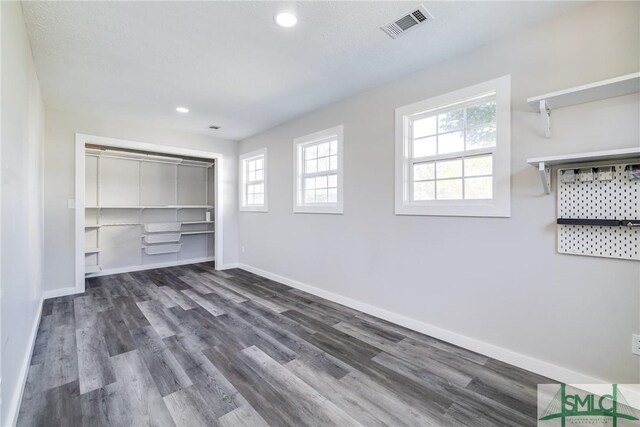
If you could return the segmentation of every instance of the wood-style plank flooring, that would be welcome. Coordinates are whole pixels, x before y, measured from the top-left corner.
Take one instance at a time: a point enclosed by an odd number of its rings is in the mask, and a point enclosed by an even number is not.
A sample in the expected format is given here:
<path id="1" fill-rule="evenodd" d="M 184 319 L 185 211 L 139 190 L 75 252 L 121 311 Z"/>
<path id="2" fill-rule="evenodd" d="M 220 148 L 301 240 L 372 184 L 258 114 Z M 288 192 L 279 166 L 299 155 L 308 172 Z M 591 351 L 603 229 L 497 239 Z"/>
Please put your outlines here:
<path id="1" fill-rule="evenodd" d="M 519 426 L 536 425 L 536 385 L 553 381 L 239 269 L 218 272 L 208 263 L 88 279 L 86 293 L 45 301 L 18 421 L 18 426 L 108 426 L 353 426 Z"/>

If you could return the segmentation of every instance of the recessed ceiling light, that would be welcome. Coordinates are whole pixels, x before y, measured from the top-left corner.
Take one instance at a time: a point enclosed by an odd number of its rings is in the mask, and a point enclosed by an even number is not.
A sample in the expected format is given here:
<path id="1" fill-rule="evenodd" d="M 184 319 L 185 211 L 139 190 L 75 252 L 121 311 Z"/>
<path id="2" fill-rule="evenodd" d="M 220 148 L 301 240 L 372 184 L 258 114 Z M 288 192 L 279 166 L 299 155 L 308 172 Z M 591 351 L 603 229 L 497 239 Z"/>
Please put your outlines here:
<path id="1" fill-rule="evenodd" d="M 188 113 L 189 111 L 189 109 L 188 108 L 179 106 L 180 107 L 176 107 L 176 111 L 180 113 Z"/>
<path id="2" fill-rule="evenodd" d="M 295 14 L 291 12 L 287 11 L 281 11 L 275 15 L 275 21 L 279 26 L 287 28 L 295 26 L 297 22 L 297 18 Z"/>

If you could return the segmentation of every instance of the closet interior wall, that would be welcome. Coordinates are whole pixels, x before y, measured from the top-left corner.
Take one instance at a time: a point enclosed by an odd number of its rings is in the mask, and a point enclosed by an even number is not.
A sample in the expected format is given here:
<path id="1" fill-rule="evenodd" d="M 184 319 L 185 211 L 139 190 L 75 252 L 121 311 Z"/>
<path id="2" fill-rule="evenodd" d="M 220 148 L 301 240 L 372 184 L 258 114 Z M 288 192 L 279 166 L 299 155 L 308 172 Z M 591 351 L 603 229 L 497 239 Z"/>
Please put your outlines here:
<path id="1" fill-rule="evenodd" d="M 174 265 L 211 261 L 215 260 L 214 247 L 214 160 L 183 158 L 100 147 L 87 146 L 85 150 L 85 276 L 100 275 Z"/>

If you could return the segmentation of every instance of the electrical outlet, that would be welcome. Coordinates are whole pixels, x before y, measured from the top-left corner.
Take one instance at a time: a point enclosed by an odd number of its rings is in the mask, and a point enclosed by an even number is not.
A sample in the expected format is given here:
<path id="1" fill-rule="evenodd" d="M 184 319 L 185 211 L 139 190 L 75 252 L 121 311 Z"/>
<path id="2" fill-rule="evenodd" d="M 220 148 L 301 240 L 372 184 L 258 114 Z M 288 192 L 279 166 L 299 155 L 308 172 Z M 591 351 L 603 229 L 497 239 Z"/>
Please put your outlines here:
<path id="1" fill-rule="evenodd" d="M 640 334 L 633 334 L 632 337 L 632 353 L 636 355 L 640 356 Z"/>
<path id="2" fill-rule="evenodd" d="M 241 252 L 244 253 L 245 253 L 245 247 L 243 246 L 241 246 Z"/>
<path id="3" fill-rule="evenodd" d="M 76 205 L 75 203 L 75 199 L 68 199 L 68 209 L 75 209 Z"/>

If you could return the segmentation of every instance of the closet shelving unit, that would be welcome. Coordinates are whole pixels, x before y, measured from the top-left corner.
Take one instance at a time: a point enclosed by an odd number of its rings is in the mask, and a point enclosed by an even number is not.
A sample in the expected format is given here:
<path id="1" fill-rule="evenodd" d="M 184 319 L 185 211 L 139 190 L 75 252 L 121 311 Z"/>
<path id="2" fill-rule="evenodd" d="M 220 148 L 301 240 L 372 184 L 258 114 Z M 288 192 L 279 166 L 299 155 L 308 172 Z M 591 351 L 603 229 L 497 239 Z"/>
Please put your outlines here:
<path id="1" fill-rule="evenodd" d="M 543 125 L 545 137 L 551 138 L 551 110 L 556 109 L 640 92 L 640 72 L 633 73 L 575 87 L 528 98 L 527 102 L 534 111 L 539 112 Z M 640 157 L 640 147 L 633 148 L 541 157 L 528 159 L 527 162 L 538 169 L 545 194 L 551 194 L 551 166 L 567 165 L 581 163 L 621 160 L 621 161 L 630 160 Z"/>
<path id="2" fill-rule="evenodd" d="M 118 150 L 92 146 L 85 149 L 85 275 L 97 275 L 214 260 L 213 199 L 214 163 L 209 160 L 205 161 Z"/>

